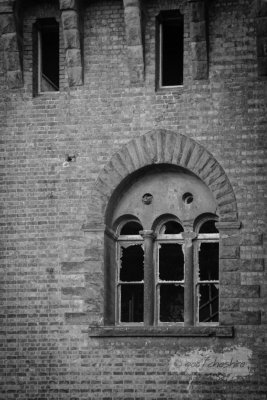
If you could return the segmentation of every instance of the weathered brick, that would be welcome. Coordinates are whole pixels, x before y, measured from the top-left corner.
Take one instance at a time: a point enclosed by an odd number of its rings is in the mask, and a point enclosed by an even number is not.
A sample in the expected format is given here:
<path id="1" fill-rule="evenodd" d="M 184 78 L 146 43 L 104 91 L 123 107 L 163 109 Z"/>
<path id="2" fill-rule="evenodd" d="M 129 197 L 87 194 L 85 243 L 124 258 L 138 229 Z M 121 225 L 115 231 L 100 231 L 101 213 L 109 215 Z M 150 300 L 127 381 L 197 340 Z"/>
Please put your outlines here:
<path id="1" fill-rule="evenodd" d="M 0 37 L 2 34 L 11 33 L 12 33 L 16 31 L 15 22 L 14 18 L 13 13 L 9 13 L 11 14 L 0 14 Z"/>
<path id="2" fill-rule="evenodd" d="M 241 283 L 240 274 L 239 272 L 223 272 L 221 275 L 220 279 L 220 283 L 223 285 L 227 285 L 228 284 L 233 285 L 237 285 Z"/>
<path id="3" fill-rule="evenodd" d="M 242 271 L 247 272 L 251 272 L 255 271 L 256 272 L 260 272 L 264 270 L 264 260 L 262 259 L 254 259 L 250 260 L 243 260 L 241 266 Z"/>
<path id="4" fill-rule="evenodd" d="M 224 271 L 228 272 L 232 272 L 237 271 L 240 269 L 240 260 L 238 259 L 221 259 L 220 262 L 220 266 L 223 273 L 224 273 Z"/>
<path id="5" fill-rule="evenodd" d="M 201 21 L 205 19 L 205 1 L 201 0 L 197 1 L 191 2 L 191 19 L 194 23 L 195 22 Z"/>
<path id="6" fill-rule="evenodd" d="M 220 313 L 220 320 L 222 324 L 227 325 L 257 325 L 261 323 L 261 316 L 260 312 L 252 312 L 246 311 L 248 312 L 224 312 Z"/>
<path id="7" fill-rule="evenodd" d="M 220 251 L 220 257 L 223 258 L 227 258 L 225 259 L 232 258 L 239 258 L 240 250 L 239 246 L 231 246 L 227 245 L 229 246 L 221 246 Z"/>
<path id="8" fill-rule="evenodd" d="M 11 17 L 14 2 L 1 0 L 0 10 L 10 14 L 0 14 L 0 38 L 1 204 L 1 265 L 0 269 L 1 327 L 1 379 L 0 398 L 25 400 L 34 399 L 145 399 L 205 400 L 222 399 L 262 400 L 266 392 L 265 342 L 266 326 L 265 299 L 267 294 L 262 235 L 266 225 L 265 168 L 267 88 L 266 83 L 265 36 L 257 35 L 257 18 L 264 17 L 265 1 L 236 0 L 198 1 L 167 0 L 51 1 L 19 1 L 24 16 Z M 224 258 L 220 258 L 219 326 L 186 327 L 169 322 L 151 330 L 152 337 L 116 337 L 116 327 L 109 327 L 112 337 L 90 337 L 92 326 L 103 326 L 104 307 L 114 313 L 116 296 L 106 294 L 115 279 L 116 267 L 114 237 L 103 232 L 114 229 L 113 211 L 131 187 L 134 199 L 140 176 L 145 178 L 147 186 L 138 199 L 150 189 L 150 170 L 168 169 L 184 177 L 184 186 L 174 185 L 164 192 L 164 201 L 177 193 L 167 217 L 174 213 L 183 223 L 193 210 L 195 217 L 185 223 L 192 227 L 199 214 L 199 200 L 206 216 L 210 211 L 200 192 L 191 188 L 189 176 L 204 184 L 203 189 L 214 203 L 213 212 L 218 218 L 221 253 Z M 184 22 L 183 86 L 175 88 L 157 88 L 156 19 L 161 11 L 168 12 L 179 10 Z M 32 96 L 36 61 L 34 57 L 33 24 L 40 18 L 56 18 L 60 23 L 60 56 L 59 91 Z M 203 367 L 177 373 L 169 370 L 174 356 L 177 362 L 192 357 L 194 362 L 216 355 L 216 362 L 225 363 L 231 353 L 241 355 L 239 365 L 219 369 L 218 375 L 204 374 Z M 208 33 L 208 79 L 193 79 L 193 61 L 205 61 L 206 45 L 198 40 Z M 127 30 L 124 6 L 142 10 L 143 48 L 137 15 L 129 17 L 131 29 Z M 133 213 L 135 217 L 148 219 L 151 212 L 161 212 L 156 199 L 162 189 L 160 184 L 151 206 L 146 206 L 144 216 Z M 18 49 L 22 33 L 24 83 L 16 60 L 11 61 Z M 181 211 L 182 188 L 193 193 L 193 202 Z M 149 331 L 137 326 L 134 331 L 149 336 Z M 105 322 L 114 323 L 113 315 L 105 315 Z M 192 42 L 189 25 L 196 24 Z M 126 325 L 121 331 L 133 332 L 133 327 Z M 182 335 L 164 337 L 163 331 Z M 64 43 L 65 31 L 73 35 Z M 138 47 L 129 52 L 130 42 Z M 109 199 L 115 189 L 119 195 Z M 18 19 L 18 33 L 13 27 Z M 104 253 L 105 244 L 111 253 Z M 4 55 L 4 41 L 8 54 Z M 15 86 L 8 85 L 8 78 Z"/>
<path id="9" fill-rule="evenodd" d="M 228 312 L 231 311 L 239 311 L 240 308 L 239 303 L 239 299 L 226 298 L 222 298 L 220 301 L 220 311 Z"/>
<path id="10" fill-rule="evenodd" d="M 206 36 L 206 22 L 204 21 L 200 21 L 196 22 L 191 22 L 190 27 L 190 36 L 192 41 L 201 41 L 205 40 Z"/>
<path id="11" fill-rule="evenodd" d="M 250 298 L 255 298 L 259 297 L 260 293 L 260 289 L 259 285 L 242 285 L 244 286 L 236 285 L 231 285 L 225 286 L 227 285 L 221 285 L 220 290 L 220 296 L 224 298 L 229 298 L 227 297 L 236 298 L 244 298 L 242 297 Z"/>

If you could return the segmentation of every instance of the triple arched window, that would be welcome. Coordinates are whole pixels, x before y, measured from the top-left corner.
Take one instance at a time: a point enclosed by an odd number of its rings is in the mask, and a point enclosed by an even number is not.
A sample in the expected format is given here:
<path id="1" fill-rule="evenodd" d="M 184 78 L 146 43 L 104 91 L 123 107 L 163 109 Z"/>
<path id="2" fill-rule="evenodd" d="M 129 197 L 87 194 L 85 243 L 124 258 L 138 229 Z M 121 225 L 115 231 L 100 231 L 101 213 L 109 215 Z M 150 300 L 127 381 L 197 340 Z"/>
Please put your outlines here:
<path id="1" fill-rule="evenodd" d="M 207 324 L 218 324 L 219 320 L 219 234 L 215 225 L 216 219 L 215 215 L 205 215 L 196 219 L 191 225 L 183 224 L 174 216 L 161 216 L 154 222 L 151 230 L 144 230 L 138 218 L 121 218 L 116 230 L 116 244 L 115 301 L 116 305 L 115 318 L 117 324 L 133 324 L 156 325 L 177 324 L 189 326 Z"/>

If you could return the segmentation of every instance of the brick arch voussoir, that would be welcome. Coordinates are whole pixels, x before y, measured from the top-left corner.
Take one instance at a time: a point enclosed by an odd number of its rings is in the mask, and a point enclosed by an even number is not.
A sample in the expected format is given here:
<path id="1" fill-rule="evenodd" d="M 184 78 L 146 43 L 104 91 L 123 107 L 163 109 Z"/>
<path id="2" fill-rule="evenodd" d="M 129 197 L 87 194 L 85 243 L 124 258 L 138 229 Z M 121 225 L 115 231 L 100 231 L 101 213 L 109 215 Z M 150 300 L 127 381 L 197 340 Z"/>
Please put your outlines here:
<path id="1" fill-rule="evenodd" d="M 236 200 L 232 186 L 224 170 L 214 157 L 201 145 L 192 139 L 176 132 L 160 129 L 156 129 L 128 142 L 117 152 L 112 157 L 100 173 L 96 181 L 92 192 L 94 201 L 97 208 L 98 221 L 104 222 L 104 214 L 110 198 L 113 192 L 123 180 L 132 173 L 145 166 L 166 163 L 180 166 L 189 170 L 199 177 L 210 189 L 213 194 L 218 206 L 217 211 L 221 221 L 234 222 L 238 220 L 237 207 Z"/>

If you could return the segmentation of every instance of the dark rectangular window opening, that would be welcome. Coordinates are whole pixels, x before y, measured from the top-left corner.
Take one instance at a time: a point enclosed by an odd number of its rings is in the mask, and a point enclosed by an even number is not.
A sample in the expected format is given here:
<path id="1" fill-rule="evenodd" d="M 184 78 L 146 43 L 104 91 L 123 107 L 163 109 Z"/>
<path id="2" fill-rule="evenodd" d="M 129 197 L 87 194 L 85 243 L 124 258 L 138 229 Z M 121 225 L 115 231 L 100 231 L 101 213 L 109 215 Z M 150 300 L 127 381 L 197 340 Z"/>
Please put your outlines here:
<path id="1" fill-rule="evenodd" d="M 118 286 L 118 290 L 117 294 L 119 298 L 119 322 L 126 323 L 139 323 L 144 321 L 144 252 L 142 244 L 129 242 L 127 243 L 123 242 L 119 247 L 120 257 L 119 255 Z"/>
<path id="2" fill-rule="evenodd" d="M 200 244 L 199 259 L 199 279 L 198 288 L 199 310 L 199 322 L 218 322 L 219 320 L 219 250 L 219 243 L 214 242 L 206 243 L 205 242 Z"/>
<path id="3" fill-rule="evenodd" d="M 59 91 L 59 25 L 55 19 L 43 19 L 36 22 L 34 29 L 34 49 L 33 53 L 34 57 L 33 63 L 34 67 L 33 69 L 34 89 L 35 94 L 38 93 Z"/>
<path id="4" fill-rule="evenodd" d="M 160 286 L 160 322 L 184 322 L 184 287 L 179 284 L 164 284 Z"/>
<path id="5" fill-rule="evenodd" d="M 159 36 L 158 65 L 159 87 L 173 87 L 183 85 L 183 56 L 184 50 L 183 41 L 184 32 L 182 15 L 178 11 L 161 12 L 158 18 Z"/>
<path id="6" fill-rule="evenodd" d="M 184 322 L 184 254 L 182 248 L 182 243 L 159 243 L 158 264 L 158 279 L 157 290 L 159 314 L 158 317 L 160 322 L 167 322 L 171 323 Z"/>
<path id="7" fill-rule="evenodd" d="M 122 284 L 121 287 L 121 322 L 130 323 L 139 322 L 143 322 L 144 318 L 144 284 Z"/>

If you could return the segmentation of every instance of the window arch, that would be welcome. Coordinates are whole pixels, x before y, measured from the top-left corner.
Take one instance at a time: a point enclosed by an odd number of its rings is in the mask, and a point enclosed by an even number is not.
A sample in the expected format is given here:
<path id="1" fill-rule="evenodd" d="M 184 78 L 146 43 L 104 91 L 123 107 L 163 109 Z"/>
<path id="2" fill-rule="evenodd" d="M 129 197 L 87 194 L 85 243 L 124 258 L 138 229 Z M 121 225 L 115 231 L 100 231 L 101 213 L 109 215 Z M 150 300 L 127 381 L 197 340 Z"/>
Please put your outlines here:
<path id="1" fill-rule="evenodd" d="M 153 230 L 144 230 L 140 220 L 129 216 L 122 216 L 116 224 L 116 281 L 115 296 L 116 310 L 115 314 L 116 324 L 130 324 L 163 325 L 170 324 L 189 325 L 218 324 L 219 320 L 219 234 L 215 225 L 217 218 L 215 214 L 206 214 L 197 217 L 189 226 L 187 222 L 181 223 L 177 217 L 170 215 L 164 215 L 157 218 L 152 225 Z"/>
<path id="2" fill-rule="evenodd" d="M 117 196 L 108 211 L 106 235 L 105 282 L 105 315 L 105 325 L 139 324 L 146 326 L 153 326 L 171 324 L 189 326 L 205 324 L 218 324 L 218 286 L 219 282 L 218 271 L 218 250 L 219 236 L 213 221 L 217 220 L 216 212 L 217 206 L 211 191 L 197 176 L 182 168 L 165 165 L 156 165 L 139 172 L 139 174 L 128 180 L 123 188 L 123 195 Z M 212 252 L 213 269 L 206 261 L 209 257 Z M 144 197 L 149 197 L 149 201 L 144 201 Z"/>
<path id="3" fill-rule="evenodd" d="M 166 219 L 154 230 L 157 232 L 156 239 L 156 264 L 154 268 L 156 269 L 156 277 L 155 281 L 156 289 L 156 319 L 157 323 L 173 322 L 178 323 L 184 323 L 184 263 L 183 240 L 181 233 L 184 230 L 181 224 L 175 219 L 164 218 Z"/>
<path id="4" fill-rule="evenodd" d="M 144 307 L 144 252 L 142 238 L 139 232 L 143 230 L 141 223 L 135 218 L 123 217 L 122 222 L 118 224 L 117 230 L 118 236 L 116 254 L 117 252 L 116 269 L 116 317 L 117 323 L 137 323 L 143 321 Z"/>
<path id="5" fill-rule="evenodd" d="M 219 233 L 216 227 L 216 217 L 209 216 L 201 219 L 197 226 L 198 233 L 195 248 L 194 260 L 195 268 L 195 278 L 196 296 L 195 300 L 196 320 L 199 323 L 207 323 L 205 322 L 215 323 L 219 323 Z"/>

